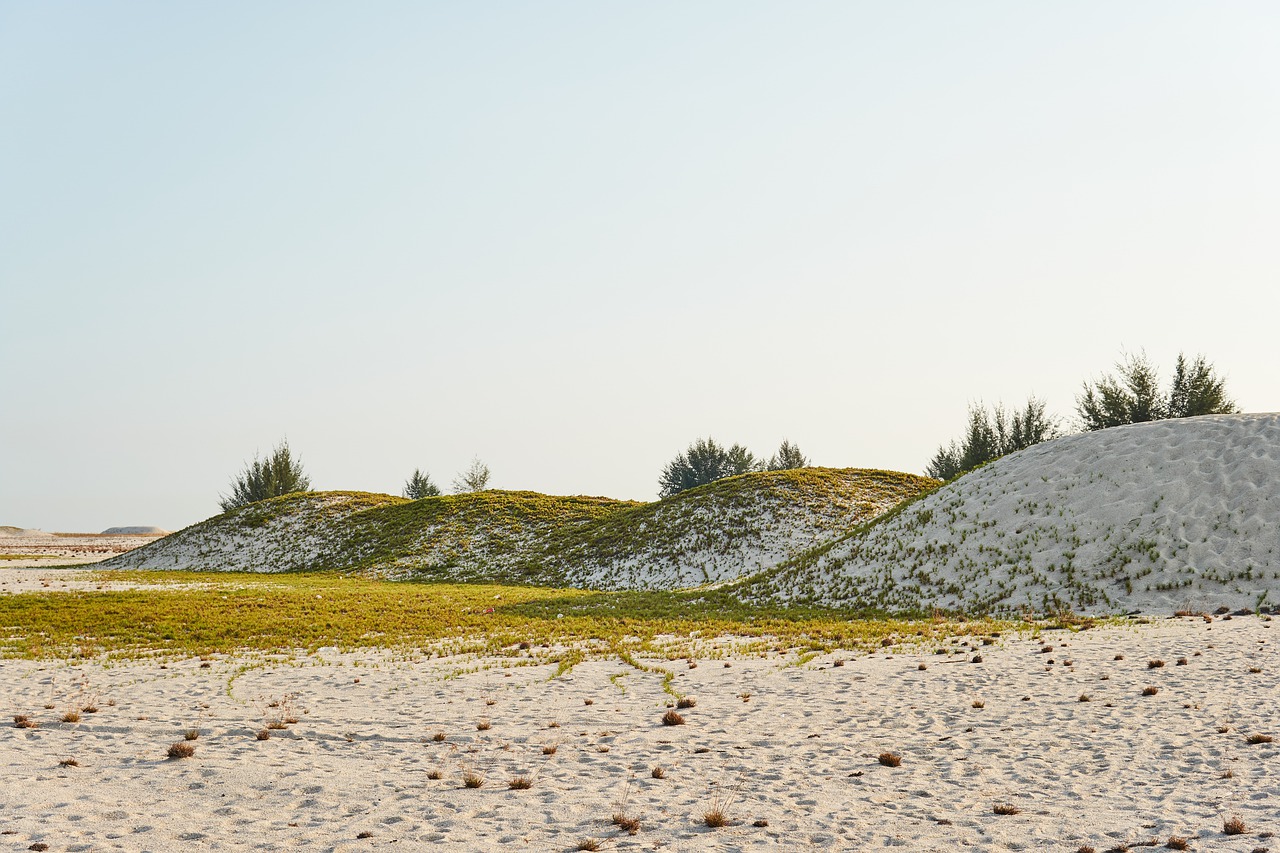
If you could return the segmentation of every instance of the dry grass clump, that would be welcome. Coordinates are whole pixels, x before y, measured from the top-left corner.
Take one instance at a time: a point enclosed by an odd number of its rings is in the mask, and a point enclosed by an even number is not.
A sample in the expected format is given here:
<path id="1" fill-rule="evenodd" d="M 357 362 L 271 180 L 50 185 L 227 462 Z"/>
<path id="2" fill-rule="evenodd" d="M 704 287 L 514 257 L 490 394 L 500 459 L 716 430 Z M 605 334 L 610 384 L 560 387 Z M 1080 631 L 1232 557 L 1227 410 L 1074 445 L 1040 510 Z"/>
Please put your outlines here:
<path id="1" fill-rule="evenodd" d="M 270 729 L 264 728 L 256 732 L 255 736 L 257 740 L 262 741 L 269 740 L 271 736 Z"/>
<path id="2" fill-rule="evenodd" d="M 61 722 L 68 723 L 77 723 L 81 721 L 81 716 L 79 712 L 73 710 L 65 713 L 61 716 Z"/>
<path id="3" fill-rule="evenodd" d="M 1223 832 L 1227 835 L 1237 835 L 1244 834 L 1247 830 L 1246 826 L 1241 818 L 1233 816 L 1224 820 Z"/>
<path id="4" fill-rule="evenodd" d="M 889 767 L 898 767 L 901 763 L 901 756 L 892 752 L 883 752 L 878 756 L 878 760 L 881 765 Z"/>
<path id="5" fill-rule="evenodd" d="M 547 744 L 542 747 L 542 755 L 551 756 L 556 754 L 558 750 L 558 744 Z"/>
<path id="6" fill-rule="evenodd" d="M 664 714 L 661 720 L 664 725 L 671 726 L 684 725 L 685 721 L 684 717 L 674 710 L 669 709 Z"/>
<path id="7" fill-rule="evenodd" d="M 1161 659 L 1150 659 L 1147 664 L 1148 669 L 1152 669 L 1161 668 L 1165 666 L 1165 661 Z"/>
<path id="8" fill-rule="evenodd" d="M 432 736 L 432 740 L 438 743 L 446 741 L 446 736 L 444 732 L 438 732 Z"/>
<path id="9" fill-rule="evenodd" d="M 1166 848 L 1176 850 L 1187 850 L 1189 847 L 1189 838 L 1178 836 L 1170 836 L 1165 845 Z"/>
<path id="10" fill-rule="evenodd" d="M 985 707 L 985 701 L 978 699 L 980 700 L 975 700 L 971 703 L 971 707 L 975 709 L 981 709 Z"/>
<path id="11" fill-rule="evenodd" d="M 66 758 L 59 761 L 59 766 L 66 767 L 79 767 L 80 765 L 76 759 L 72 758 Z"/>
<path id="12" fill-rule="evenodd" d="M 680 709 L 686 709 L 695 707 L 697 703 L 696 697 L 690 696 L 684 696 L 677 699 L 676 707 Z"/>
<path id="13" fill-rule="evenodd" d="M 1176 665 L 1179 666 L 1185 666 L 1189 664 L 1188 658 L 1184 657 L 1177 658 Z"/>
<path id="14" fill-rule="evenodd" d="M 1125 655 L 1117 653 L 1113 658 L 1113 660 L 1117 661 L 1121 661 L 1125 659 Z"/>
<path id="15" fill-rule="evenodd" d="M 656 765 L 651 768 L 651 777 L 655 779 L 664 779 L 666 776 L 666 768 L 660 765 Z"/>
<path id="16" fill-rule="evenodd" d="M 287 729 L 287 725 L 282 719 L 272 719 L 266 723 L 266 729 L 274 731 L 283 730 Z"/>
<path id="17" fill-rule="evenodd" d="M 479 731 L 487 731 L 491 729 L 491 722 L 486 719 L 482 719 L 476 723 L 476 729 Z"/>
<path id="18" fill-rule="evenodd" d="M 594 704 L 594 700 L 591 698 L 584 698 L 584 706 L 590 706 Z"/>
<path id="19" fill-rule="evenodd" d="M 1273 737 L 1269 735 L 1258 733 L 1249 735 L 1246 739 L 1246 742 L 1251 745 L 1257 745 L 1271 743 L 1273 742 Z"/>
<path id="20" fill-rule="evenodd" d="M 436 768 L 431 769 L 433 770 L 428 771 L 426 775 L 429 780 L 439 780 L 444 777 L 442 771 Z"/>
<path id="21" fill-rule="evenodd" d="M 184 731 L 184 739 L 188 741 L 193 741 L 198 739 L 201 733 L 198 728 L 192 728 Z"/>
<path id="22" fill-rule="evenodd" d="M 1248 669 L 1250 674 L 1260 674 L 1262 671 L 1262 667 L 1253 666 Z"/>
<path id="23" fill-rule="evenodd" d="M 477 789 L 483 787 L 485 780 L 483 775 L 473 770 L 465 770 L 462 777 L 464 787 L 470 789 Z"/>
<path id="24" fill-rule="evenodd" d="M 1008 802 L 998 802 L 993 805 L 993 812 L 998 815 L 1015 815 L 1020 813 L 1021 809 L 1017 806 Z"/>
<path id="25" fill-rule="evenodd" d="M 833 667 L 843 667 L 845 664 L 845 659 L 841 658 L 835 658 L 832 663 Z"/>
<path id="26" fill-rule="evenodd" d="M 527 790 L 531 788 L 533 784 L 532 778 L 525 776 L 516 776 L 509 780 L 508 787 L 511 790 Z"/>
<path id="27" fill-rule="evenodd" d="M 578 840 L 575 850 L 580 851 L 598 851 L 602 848 L 600 841 L 594 838 L 587 837 Z"/>
<path id="28" fill-rule="evenodd" d="M 190 743 L 183 741 L 172 743 L 167 751 L 167 758 L 174 759 L 188 758 L 193 756 L 195 752 L 195 748 Z"/>
<path id="29" fill-rule="evenodd" d="M 29 715 L 19 714 L 13 716 L 13 719 L 15 728 L 25 729 L 29 729 L 38 727 L 38 723 L 30 718 Z"/>
<path id="30" fill-rule="evenodd" d="M 1087 702 L 1091 701 L 1090 695 L 1086 693 L 1081 693 L 1078 698 L 1078 702 Z"/>
<path id="31" fill-rule="evenodd" d="M 1144 696 L 1153 696 L 1159 693 L 1159 688 L 1155 686 L 1148 686 L 1143 689 L 1142 694 Z"/>

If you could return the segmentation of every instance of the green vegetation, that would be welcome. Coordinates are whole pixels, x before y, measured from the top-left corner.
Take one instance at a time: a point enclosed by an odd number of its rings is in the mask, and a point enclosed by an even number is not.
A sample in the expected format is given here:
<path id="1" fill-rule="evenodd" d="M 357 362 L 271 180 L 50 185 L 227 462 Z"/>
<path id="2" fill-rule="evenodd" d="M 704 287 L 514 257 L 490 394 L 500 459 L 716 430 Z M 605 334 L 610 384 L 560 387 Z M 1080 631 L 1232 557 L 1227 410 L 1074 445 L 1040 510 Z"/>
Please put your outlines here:
<path id="1" fill-rule="evenodd" d="M 941 446 L 925 470 L 927 475 L 945 482 L 1005 455 L 1060 436 L 1061 432 L 1056 419 L 1047 415 L 1044 401 L 1031 397 L 1024 408 L 1009 416 L 1001 404 L 997 404 L 990 413 L 982 406 L 970 406 L 968 428 L 962 442 L 952 441 L 950 446 Z"/>
<path id="2" fill-rule="evenodd" d="M 594 588 L 676 588 L 729 580 L 772 564 L 845 530 L 936 484 L 933 480 L 899 473 L 850 469 L 801 468 L 748 474 L 721 480 L 655 503 L 644 504 L 593 497 L 561 497 L 495 490 L 415 500 L 356 492 L 317 492 L 286 496 L 239 508 L 108 561 L 108 567 L 147 569 L 306 571 L 328 570 L 376 577 L 444 581 L 523 583 Z"/>
<path id="3" fill-rule="evenodd" d="M 415 468 L 413 473 L 406 482 L 402 493 L 405 498 L 412 500 L 441 495 L 441 489 L 432 481 L 428 473 Z"/>
<path id="4" fill-rule="evenodd" d="M 1084 382 L 1082 394 L 1077 398 L 1077 413 L 1085 430 L 1095 430 L 1128 424 L 1209 414 L 1231 414 L 1239 411 L 1235 403 L 1226 395 L 1225 378 L 1218 376 L 1215 368 L 1201 354 L 1189 365 L 1184 355 L 1179 353 L 1170 389 L 1167 394 L 1161 391 L 1157 371 L 1145 355 L 1127 356 L 1116 364 L 1116 375 L 1105 375 L 1095 383 Z"/>
<path id="5" fill-rule="evenodd" d="M 736 653 L 786 650 L 879 649 L 884 638 L 903 643 L 931 643 L 943 636 L 986 633 L 1011 627 L 987 622 L 912 621 L 855 618 L 858 613 L 807 608 L 749 607 L 723 592 L 655 592 L 603 593 L 530 587 L 383 582 L 323 573 L 275 575 L 99 571 L 101 580 L 134 581 L 166 588 L 84 592 L 45 592 L 0 596 L 0 655 L 31 658 L 191 656 L 249 651 L 285 654 L 333 646 L 340 649 L 383 648 L 454 654 L 480 653 L 506 656 L 516 663 L 559 663 L 566 669 L 585 657 L 632 658 L 641 652 L 673 659 L 723 654 L 714 641 L 720 637 L 750 638 L 751 642 L 733 645 Z"/>
<path id="6" fill-rule="evenodd" d="M 490 477 L 490 469 L 476 456 L 466 470 L 459 473 L 453 482 L 452 489 L 454 493 L 460 494 L 483 491 L 487 488 Z"/>
<path id="7" fill-rule="evenodd" d="M 220 505 L 224 512 L 262 500 L 297 492 L 310 491 L 310 482 L 303 469 L 301 460 L 292 456 L 287 440 L 282 440 L 267 459 L 259 459 L 256 454 L 252 462 L 248 463 L 243 471 L 233 479 L 230 495 L 220 497 Z"/>
<path id="8" fill-rule="evenodd" d="M 666 465 L 659 480 L 660 496 L 665 498 L 674 496 L 686 490 L 711 483 L 717 480 L 758 470 L 759 466 L 754 456 L 743 445 L 735 444 L 726 449 L 711 438 L 697 440 Z"/>

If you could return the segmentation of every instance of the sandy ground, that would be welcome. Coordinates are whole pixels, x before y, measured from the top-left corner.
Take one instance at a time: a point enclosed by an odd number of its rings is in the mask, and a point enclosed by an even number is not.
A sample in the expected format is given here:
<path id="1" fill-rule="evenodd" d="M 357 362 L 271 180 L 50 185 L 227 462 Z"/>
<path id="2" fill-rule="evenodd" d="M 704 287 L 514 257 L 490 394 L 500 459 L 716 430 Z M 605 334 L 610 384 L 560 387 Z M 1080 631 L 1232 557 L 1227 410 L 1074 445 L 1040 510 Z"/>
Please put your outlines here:
<path id="1" fill-rule="evenodd" d="M 1280 850 L 1280 791 L 1275 744 L 1247 744 L 1248 734 L 1280 735 L 1280 687 L 1273 621 L 1253 616 L 1208 622 L 1193 617 L 1030 636 L 1007 634 L 990 646 L 953 642 L 890 654 L 734 657 L 730 638 L 719 640 L 727 658 L 652 662 L 675 672 L 674 689 L 697 699 L 681 726 L 661 725 L 669 701 L 660 676 L 616 661 L 586 662 L 558 678 L 548 666 L 512 666 L 512 659 L 432 658 L 429 652 L 301 653 L 289 660 L 249 656 L 137 663 L 0 662 L 5 714 L 0 745 L 0 849 L 100 850 L 299 849 L 332 850 L 423 849 L 443 843 L 460 850 L 572 850 L 585 838 L 600 839 L 604 850 L 904 849 L 912 851 L 1112 849 L 1185 835 L 1194 851 Z M 190 758 L 167 759 L 167 748 L 192 727 L 200 731 Z M 729 826 L 712 830 L 701 817 L 726 801 Z M 268 721 L 297 718 L 265 741 L 255 737 Z M 640 822 L 633 836 L 610 821 L 619 812 Z M 1242 819 L 1246 834 L 1223 835 L 1224 817 Z M 483 775 L 482 788 L 463 787 L 465 772 Z M 39 727 L 14 728 L 14 714 L 27 714 Z M 88 707 L 78 723 L 59 722 L 63 713 Z M 882 751 L 901 755 L 899 767 L 881 766 Z M 532 780 L 529 790 L 508 788 L 516 775 Z M 1018 814 L 994 814 L 995 803 L 1012 803 Z"/>
<path id="2" fill-rule="evenodd" d="M 5 556 L 0 562 L 0 568 L 12 568 L 92 564 L 129 551 L 155 541 L 161 535 L 109 535 L 103 534 L 38 533 L 30 535 L 0 535 L 0 554 Z"/>

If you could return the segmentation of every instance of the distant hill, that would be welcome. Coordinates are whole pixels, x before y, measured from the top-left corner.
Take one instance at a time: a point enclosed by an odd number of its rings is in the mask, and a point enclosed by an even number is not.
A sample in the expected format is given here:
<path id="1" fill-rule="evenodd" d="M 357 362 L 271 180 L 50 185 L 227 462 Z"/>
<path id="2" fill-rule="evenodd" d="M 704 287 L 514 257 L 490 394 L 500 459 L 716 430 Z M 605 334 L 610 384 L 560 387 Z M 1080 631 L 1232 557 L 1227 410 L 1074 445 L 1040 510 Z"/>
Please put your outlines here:
<path id="1" fill-rule="evenodd" d="M 152 526 L 125 526 L 121 527 L 112 527 L 103 531 L 101 535 L 165 535 L 169 532 L 161 528 Z"/>
<path id="2" fill-rule="evenodd" d="M 1053 611 L 1064 607 L 1080 612 L 1206 610 L 1280 604 L 1280 414 L 1211 416 L 1159 421 L 1069 436 L 1007 456 L 964 476 L 892 516 L 742 582 L 736 592 L 748 600 L 901 611 L 940 608 L 970 612 Z"/>

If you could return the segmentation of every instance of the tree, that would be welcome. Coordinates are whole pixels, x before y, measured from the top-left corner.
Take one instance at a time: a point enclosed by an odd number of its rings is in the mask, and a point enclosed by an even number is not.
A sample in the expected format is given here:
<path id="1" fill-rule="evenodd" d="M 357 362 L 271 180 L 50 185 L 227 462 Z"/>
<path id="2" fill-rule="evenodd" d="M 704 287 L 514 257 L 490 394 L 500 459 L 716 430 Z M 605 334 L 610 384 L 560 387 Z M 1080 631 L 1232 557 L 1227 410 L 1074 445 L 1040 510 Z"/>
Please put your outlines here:
<path id="1" fill-rule="evenodd" d="M 403 496 L 412 500 L 441 495 L 441 491 L 431 479 L 428 473 L 415 469 L 411 477 L 406 481 L 403 491 Z"/>
<path id="2" fill-rule="evenodd" d="M 1008 454 L 1062 435 L 1057 419 L 1047 415 L 1045 402 L 1034 397 L 1029 398 L 1024 408 L 1009 415 L 1000 403 L 989 412 L 983 405 L 970 405 L 968 425 L 963 441 L 955 441 L 940 447 L 926 469 L 926 474 L 937 479 L 950 480 L 979 466 Z"/>
<path id="3" fill-rule="evenodd" d="M 1198 355 L 1189 368 L 1182 353 L 1178 357 L 1167 409 L 1168 418 L 1177 418 L 1211 414 L 1232 414 L 1240 411 L 1234 401 L 1227 397 L 1225 389 L 1225 378 L 1218 376 L 1213 366 L 1208 363 L 1203 355 Z"/>
<path id="4" fill-rule="evenodd" d="M 1161 391 L 1157 371 L 1144 354 L 1136 356 L 1126 356 L 1116 364 L 1116 374 L 1103 376 L 1096 383 L 1084 382 L 1081 395 L 1077 396 L 1077 413 L 1085 430 L 1090 431 L 1128 424 L 1208 414 L 1230 414 L 1238 411 L 1234 402 L 1226 396 L 1224 378 L 1218 376 L 1213 366 L 1201 355 L 1189 364 L 1183 354 L 1179 354 L 1170 391 L 1167 395 Z"/>
<path id="5" fill-rule="evenodd" d="M 784 439 L 777 452 L 771 457 L 766 466 L 767 470 L 774 471 L 810 467 L 810 460 L 804 456 L 797 446 Z"/>
<path id="6" fill-rule="evenodd" d="M 301 461 L 292 455 L 286 439 L 281 441 L 266 459 L 259 459 L 256 453 L 254 458 L 237 477 L 233 478 L 230 495 L 220 496 L 220 505 L 224 512 L 258 501 L 296 492 L 310 491 L 310 482 L 304 471 Z"/>
<path id="7" fill-rule="evenodd" d="M 486 489 L 490 476 L 490 469 L 478 457 L 474 457 L 468 468 L 456 476 L 452 484 L 452 489 L 455 494 L 478 492 Z"/>
<path id="8" fill-rule="evenodd" d="M 659 481 L 661 497 L 670 497 L 683 491 L 727 477 L 758 470 L 760 466 L 754 456 L 744 447 L 738 444 L 726 449 L 712 439 L 698 439 L 685 451 L 676 456 L 664 469 Z"/>

